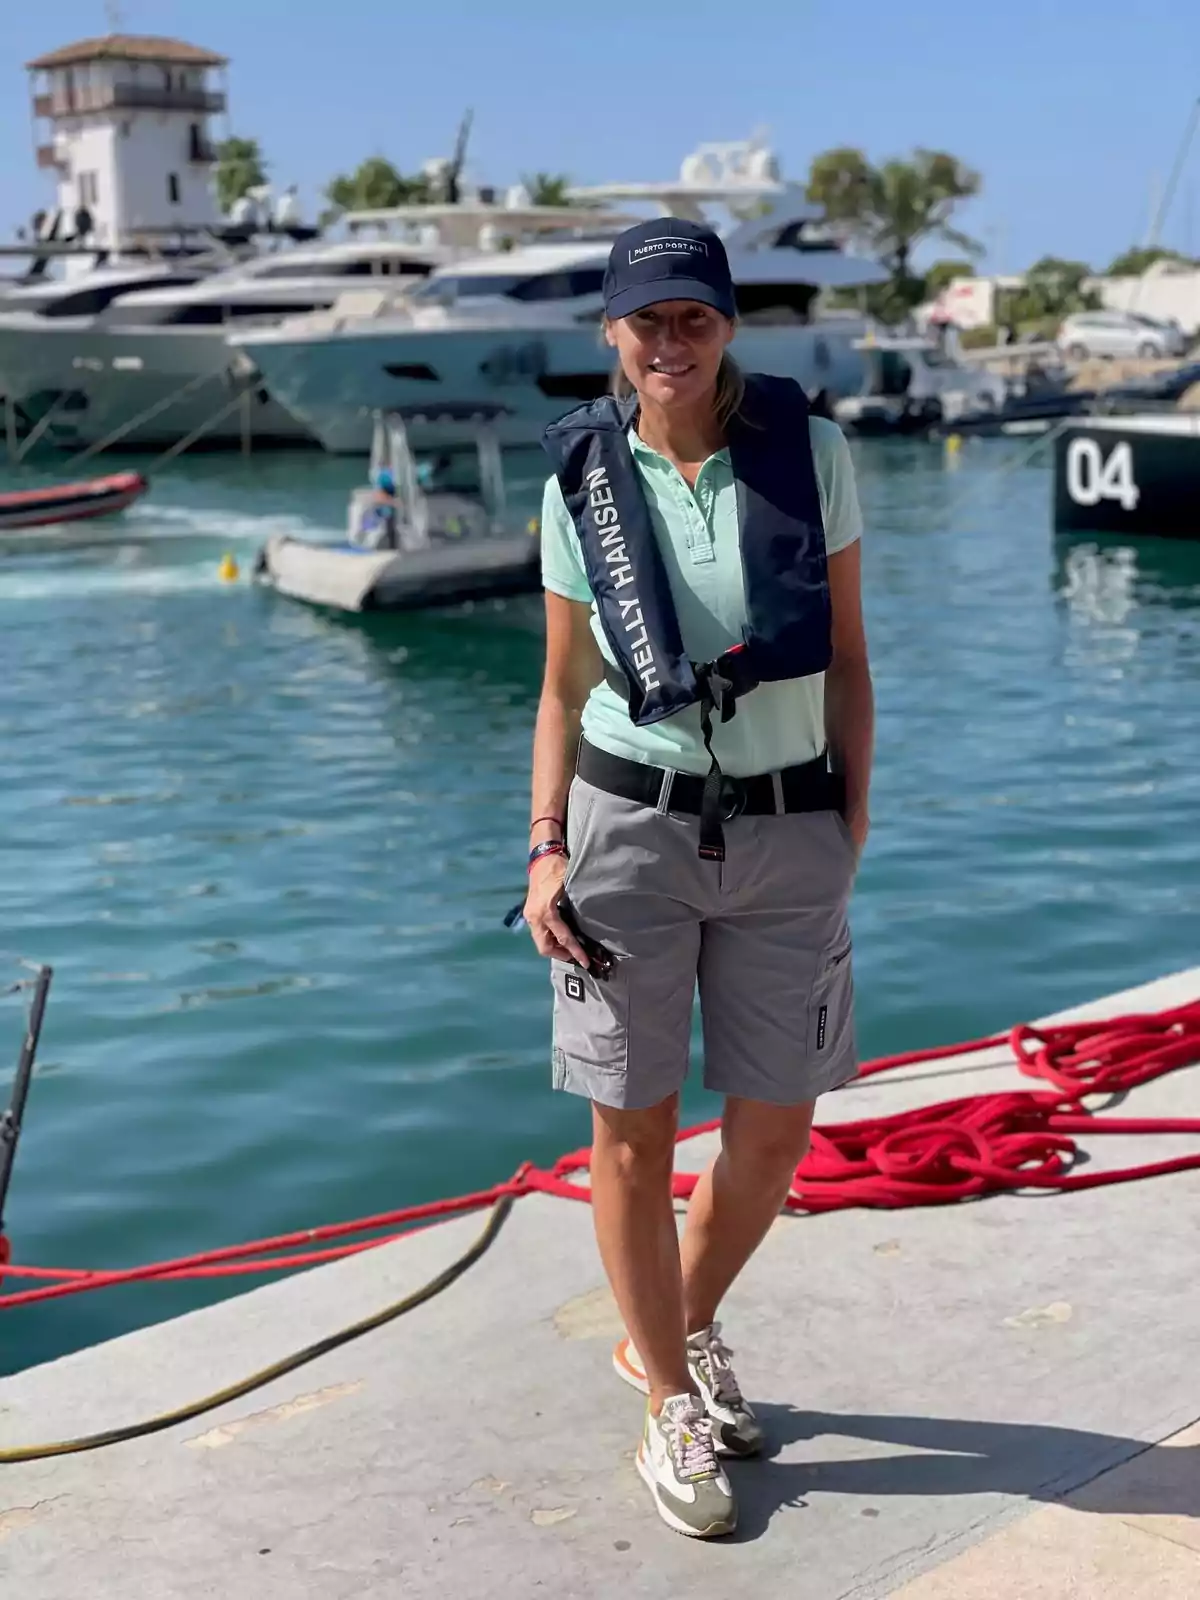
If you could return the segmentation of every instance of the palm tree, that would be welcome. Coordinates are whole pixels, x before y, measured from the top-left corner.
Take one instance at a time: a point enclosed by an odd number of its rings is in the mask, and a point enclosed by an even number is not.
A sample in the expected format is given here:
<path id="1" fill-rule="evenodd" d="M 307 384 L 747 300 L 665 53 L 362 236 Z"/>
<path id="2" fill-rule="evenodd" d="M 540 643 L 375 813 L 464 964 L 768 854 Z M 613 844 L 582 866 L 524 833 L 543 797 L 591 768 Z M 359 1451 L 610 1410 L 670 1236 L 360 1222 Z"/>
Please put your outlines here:
<path id="1" fill-rule="evenodd" d="M 888 266 L 892 280 L 887 297 L 898 311 L 906 310 L 921 300 L 925 285 L 910 271 L 914 249 L 926 239 L 940 239 L 972 257 L 982 251 L 980 243 L 950 224 L 956 206 L 980 192 L 981 177 L 953 156 L 943 152 L 917 149 L 910 160 L 891 159 L 876 167 L 858 149 L 838 147 L 813 159 L 808 185 L 809 198 L 823 207 L 830 222 L 844 225 Z"/>

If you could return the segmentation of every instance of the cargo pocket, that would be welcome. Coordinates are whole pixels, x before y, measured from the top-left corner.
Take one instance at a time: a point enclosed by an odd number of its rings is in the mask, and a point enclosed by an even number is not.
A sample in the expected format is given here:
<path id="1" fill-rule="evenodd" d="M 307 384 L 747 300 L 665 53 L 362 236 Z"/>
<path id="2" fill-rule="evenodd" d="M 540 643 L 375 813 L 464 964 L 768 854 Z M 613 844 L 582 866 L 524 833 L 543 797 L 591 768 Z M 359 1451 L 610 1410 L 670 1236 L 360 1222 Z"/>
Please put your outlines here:
<path id="1" fill-rule="evenodd" d="M 854 1054 L 852 944 L 848 934 L 841 936 L 819 955 L 809 1005 L 808 1040 L 808 1057 L 811 1065 L 835 1067 L 844 1060 L 852 1063 Z"/>
<path id="2" fill-rule="evenodd" d="M 620 1087 L 624 1081 L 628 1065 L 629 1015 L 628 991 L 619 965 L 612 977 L 602 981 L 573 963 L 552 959 L 550 965 L 554 996 L 553 1013 L 553 1087 L 587 1095 L 604 1103 L 621 1104 Z"/>

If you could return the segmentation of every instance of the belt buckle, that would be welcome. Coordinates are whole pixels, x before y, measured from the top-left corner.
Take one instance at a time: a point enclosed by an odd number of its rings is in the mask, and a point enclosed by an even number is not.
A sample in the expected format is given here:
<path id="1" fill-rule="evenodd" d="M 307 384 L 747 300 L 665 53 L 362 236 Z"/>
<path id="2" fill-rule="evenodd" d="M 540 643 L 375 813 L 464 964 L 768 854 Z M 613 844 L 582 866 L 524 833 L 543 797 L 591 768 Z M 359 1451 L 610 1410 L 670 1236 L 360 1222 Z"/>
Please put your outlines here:
<path id="1" fill-rule="evenodd" d="M 719 802 L 723 821 L 730 821 L 742 814 L 747 802 L 746 785 L 742 780 L 728 775 L 722 775 L 720 787 Z"/>

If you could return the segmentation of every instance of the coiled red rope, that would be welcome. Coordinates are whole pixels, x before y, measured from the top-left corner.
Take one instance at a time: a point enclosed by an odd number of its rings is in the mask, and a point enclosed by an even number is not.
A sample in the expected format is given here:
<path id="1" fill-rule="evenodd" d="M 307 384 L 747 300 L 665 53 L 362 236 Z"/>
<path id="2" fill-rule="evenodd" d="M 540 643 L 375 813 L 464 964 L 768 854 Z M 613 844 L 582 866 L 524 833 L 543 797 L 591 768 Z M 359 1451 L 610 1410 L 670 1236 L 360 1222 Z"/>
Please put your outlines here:
<path id="1" fill-rule="evenodd" d="M 1051 1090 L 998 1092 L 949 1100 L 910 1111 L 814 1129 L 810 1151 L 798 1168 L 786 1205 L 793 1211 L 821 1212 L 854 1207 L 896 1208 L 945 1204 L 1016 1189 L 1080 1190 L 1200 1168 L 1200 1152 L 1114 1170 L 1075 1172 L 1080 1155 L 1075 1134 L 1200 1134 L 1200 1118 L 1119 1118 L 1087 1111 L 1085 1096 L 1121 1094 L 1186 1065 L 1200 1064 L 1200 1000 L 1167 1010 L 1050 1027 L 1017 1026 L 1007 1037 L 1020 1072 L 1051 1084 Z M 561 1157 L 548 1171 L 525 1164 L 505 1183 L 466 1195 L 114 1272 L 6 1266 L 6 1241 L 0 1239 L 0 1276 L 38 1281 L 43 1285 L 0 1295 L 0 1310 L 128 1283 L 235 1276 L 318 1265 L 376 1247 L 440 1219 L 493 1205 L 505 1196 L 540 1193 L 587 1202 L 591 1191 L 571 1177 L 589 1166 L 590 1152 L 588 1147 Z M 860 1078 L 911 1065 L 968 1054 L 1006 1043 L 1001 1034 L 953 1046 L 880 1058 L 861 1067 Z M 680 1199 L 691 1195 L 697 1175 L 677 1172 L 672 1191 Z M 680 1132 L 681 1141 L 720 1126 L 711 1121 Z"/>

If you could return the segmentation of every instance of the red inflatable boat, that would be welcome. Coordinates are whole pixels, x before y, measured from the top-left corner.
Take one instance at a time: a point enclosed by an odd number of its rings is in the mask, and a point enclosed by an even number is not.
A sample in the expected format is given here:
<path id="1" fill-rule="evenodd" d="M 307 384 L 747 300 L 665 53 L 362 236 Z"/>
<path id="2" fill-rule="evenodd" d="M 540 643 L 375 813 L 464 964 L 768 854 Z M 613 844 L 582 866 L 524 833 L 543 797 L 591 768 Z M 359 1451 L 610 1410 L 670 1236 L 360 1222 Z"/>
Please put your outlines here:
<path id="1" fill-rule="evenodd" d="M 11 530 L 63 523 L 112 514 L 124 510 L 145 493 L 150 485 L 140 473 L 126 472 L 81 482 L 0 494 L 0 532 Z"/>

